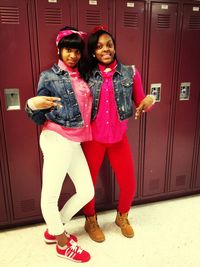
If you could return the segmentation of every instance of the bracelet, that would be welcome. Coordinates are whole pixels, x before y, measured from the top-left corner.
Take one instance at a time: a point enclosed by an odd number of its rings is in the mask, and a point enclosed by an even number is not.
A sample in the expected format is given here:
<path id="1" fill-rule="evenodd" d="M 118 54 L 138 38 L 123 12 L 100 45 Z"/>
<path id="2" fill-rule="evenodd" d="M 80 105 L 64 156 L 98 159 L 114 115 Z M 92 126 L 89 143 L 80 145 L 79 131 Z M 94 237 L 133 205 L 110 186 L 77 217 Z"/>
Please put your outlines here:
<path id="1" fill-rule="evenodd" d="M 34 110 L 38 110 L 37 109 L 33 103 L 34 102 L 30 99 L 28 99 L 27 104 L 30 109 L 34 111 Z"/>
<path id="2" fill-rule="evenodd" d="M 151 94 L 150 94 L 146 95 L 146 96 L 151 98 L 152 100 L 152 105 L 155 104 L 156 100 L 155 96 Z"/>

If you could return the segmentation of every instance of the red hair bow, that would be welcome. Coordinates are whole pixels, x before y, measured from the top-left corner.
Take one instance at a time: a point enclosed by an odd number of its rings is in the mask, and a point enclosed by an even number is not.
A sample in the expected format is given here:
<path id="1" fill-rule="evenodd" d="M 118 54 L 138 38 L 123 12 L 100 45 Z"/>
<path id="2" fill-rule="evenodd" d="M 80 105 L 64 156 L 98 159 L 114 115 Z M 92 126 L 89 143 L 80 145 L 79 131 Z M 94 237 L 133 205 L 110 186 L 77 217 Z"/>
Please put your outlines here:
<path id="1" fill-rule="evenodd" d="M 101 30 L 106 31 L 107 31 L 107 27 L 104 25 L 100 25 L 95 27 L 94 27 L 92 31 L 92 34 L 96 33 L 96 32 Z"/>

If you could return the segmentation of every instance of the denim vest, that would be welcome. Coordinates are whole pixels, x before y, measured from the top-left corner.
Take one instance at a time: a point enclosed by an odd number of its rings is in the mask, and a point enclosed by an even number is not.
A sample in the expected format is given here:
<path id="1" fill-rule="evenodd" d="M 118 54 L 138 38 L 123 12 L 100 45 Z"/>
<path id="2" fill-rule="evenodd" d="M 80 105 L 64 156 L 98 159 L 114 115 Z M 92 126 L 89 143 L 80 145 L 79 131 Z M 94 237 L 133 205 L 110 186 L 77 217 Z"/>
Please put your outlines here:
<path id="1" fill-rule="evenodd" d="M 76 128 L 83 127 L 84 124 L 79 107 L 70 79 L 68 72 L 60 69 L 58 65 L 54 64 L 52 68 L 41 73 L 38 85 L 37 95 L 42 96 L 50 96 L 57 97 L 61 98 L 62 107 L 58 107 L 53 109 L 49 109 L 33 111 L 31 117 L 37 124 L 43 124 L 46 119 L 66 127 L 72 128 Z"/>
<path id="2" fill-rule="evenodd" d="M 119 117 L 120 120 L 124 120 L 132 116 L 133 114 L 133 96 L 132 98 L 133 92 L 133 81 L 135 73 L 135 68 L 132 66 L 127 66 L 122 64 L 118 62 L 115 73 L 114 72 L 113 78 L 113 82 L 115 99 Z M 89 77 L 88 84 L 92 93 L 93 98 L 92 113 L 92 120 L 94 120 L 97 114 L 98 110 L 99 100 L 100 96 L 100 92 L 103 81 L 103 79 L 99 70 L 98 67 L 92 71 L 92 75 Z"/>

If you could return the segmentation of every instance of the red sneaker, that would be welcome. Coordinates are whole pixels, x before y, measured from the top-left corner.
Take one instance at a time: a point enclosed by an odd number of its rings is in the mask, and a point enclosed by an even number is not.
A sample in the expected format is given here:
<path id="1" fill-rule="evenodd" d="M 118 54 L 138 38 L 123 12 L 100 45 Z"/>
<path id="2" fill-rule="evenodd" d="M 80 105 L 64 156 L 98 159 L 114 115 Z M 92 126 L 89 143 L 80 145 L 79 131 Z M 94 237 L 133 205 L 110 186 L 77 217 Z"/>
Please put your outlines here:
<path id="1" fill-rule="evenodd" d="M 53 235 L 49 234 L 48 229 L 46 229 L 46 231 L 44 233 L 44 240 L 46 243 L 47 244 L 52 244 L 57 243 L 56 237 Z M 66 236 L 70 239 L 72 239 L 76 242 L 78 241 L 77 237 L 75 235 L 71 235 L 67 233 L 66 232 Z"/>
<path id="2" fill-rule="evenodd" d="M 65 247 L 61 247 L 57 245 L 56 246 L 57 255 L 64 258 L 68 259 L 72 261 L 81 263 L 89 261 L 90 259 L 91 258 L 89 253 L 81 248 L 73 239 L 70 239 L 67 243 Z"/>

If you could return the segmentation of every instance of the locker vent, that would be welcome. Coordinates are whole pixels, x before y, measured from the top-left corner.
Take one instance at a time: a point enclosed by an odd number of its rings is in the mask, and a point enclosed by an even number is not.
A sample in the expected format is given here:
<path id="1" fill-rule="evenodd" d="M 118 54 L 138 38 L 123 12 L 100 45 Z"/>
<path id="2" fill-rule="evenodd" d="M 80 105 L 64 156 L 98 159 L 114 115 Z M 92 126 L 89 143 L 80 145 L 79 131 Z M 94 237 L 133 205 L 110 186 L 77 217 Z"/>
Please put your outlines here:
<path id="1" fill-rule="evenodd" d="M 101 19 L 101 15 L 99 10 L 86 10 L 86 25 L 94 25 L 92 26 L 100 25 L 102 24 Z"/>
<path id="2" fill-rule="evenodd" d="M 21 201 L 21 211 L 23 212 L 27 212 L 34 211 L 35 209 L 35 203 L 34 199 L 27 199 L 29 200 L 25 200 Z"/>
<path id="3" fill-rule="evenodd" d="M 48 24 L 58 25 L 63 24 L 62 11 L 61 9 L 57 8 L 52 9 L 48 8 L 46 8 L 45 11 L 45 23 Z"/>
<path id="4" fill-rule="evenodd" d="M 186 182 L 186 176 L 184 175 L 179 175 L 181 176 L 176 176 L 176 186 L 184 186 Z"/>
<path id="5" fill-rule="evenodd" d="M 189 29 L 195 29 L 193 30 L 200 29 L 200 16 L 196 16 L 192 15 L 194 16 L 190 16 L 189 21 Z"/>
<path id="6" fill-rule="evenodd" d="M 2 24 L 18 24 L 20 23 L 19 14 L 19 9 L 16 7 L 0 7 L 0 19 Z"/>
<path id="7" fill-rule="evenodd" d="M 157 19 L 157 24 L 158 28 L 170 28 L 170 14 L 158 14 Z"/>
<path id="8" fill-rule="evenodd" d="M 124 12 L 124 27 L 130 27 L 134 28 L 138 27 L 138 13 L 132 12 Z"/>

